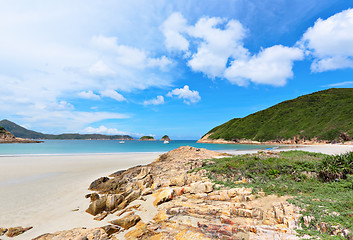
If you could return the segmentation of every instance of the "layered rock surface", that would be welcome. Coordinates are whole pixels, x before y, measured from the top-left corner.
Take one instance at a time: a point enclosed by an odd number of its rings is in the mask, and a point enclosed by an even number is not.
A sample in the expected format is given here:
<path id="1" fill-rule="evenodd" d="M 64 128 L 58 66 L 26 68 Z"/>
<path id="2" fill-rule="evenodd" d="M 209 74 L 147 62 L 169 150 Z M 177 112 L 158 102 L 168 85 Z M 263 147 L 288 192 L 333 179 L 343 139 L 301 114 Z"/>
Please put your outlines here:
<path id="1" fill-rule="evenodd" d="M 95 192 L 86 196 L 92 200 L 86 212 L 95 216 L 96 220 L 114 216 L 114 220 L 110 221 L 112 225 L 94 229 L 76 229 L 44 235 L 37 238 L 38 240 L 55 239 L 65 239 L 69 236 L 75 239 L 211 239 L 297 239 L 294 229 L 298 227 L 299 209 L 288 203 L 285 197 L 266 196 L 261 192 L 255 195 L 251 188 L 238 187 L 240 188 L 214 190 L 213 184 L 207 177 L 205 171 L 190 171 L 203 165 L 203 160 L 207 159 L 223 157 L 228 154 L 190 147 L 181 147 L 160 156 L 155 162 L 145 166 L 137 166 L 124 171 L 119 171 L 107 177 L 99 178 L 88 187 Z"/>

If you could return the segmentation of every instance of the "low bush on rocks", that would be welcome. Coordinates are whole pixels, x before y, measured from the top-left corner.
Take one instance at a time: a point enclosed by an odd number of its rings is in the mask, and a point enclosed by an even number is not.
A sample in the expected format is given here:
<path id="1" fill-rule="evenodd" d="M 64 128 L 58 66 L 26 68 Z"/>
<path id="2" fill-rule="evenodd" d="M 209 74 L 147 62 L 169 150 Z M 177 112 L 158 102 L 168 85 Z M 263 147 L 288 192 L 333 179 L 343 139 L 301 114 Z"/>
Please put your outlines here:
<path id="1" fill-rule="evenodd" d="M 318 236 L 324 239 L 353 239 L 353 152 L 340 155 L 332 156 L 316 153 L 312 153 L 301 151 L 287 151 L 276 153 L 271 152 L 249 155 L 242 155 L 226 158 L 206 160 L 201 168 L 207 170 L 209 178 L 216 183 L 231 187 L 239 186 L 252 187 L 255 191 L 263 191 L 268 194 L 287 195 L 295 196 L 288 201 L 294 204 L 301 207 L 303 216 L 302 219 L 302 229 L 297 232 L 302 235 L 307 234 L 313 236 Z"/>

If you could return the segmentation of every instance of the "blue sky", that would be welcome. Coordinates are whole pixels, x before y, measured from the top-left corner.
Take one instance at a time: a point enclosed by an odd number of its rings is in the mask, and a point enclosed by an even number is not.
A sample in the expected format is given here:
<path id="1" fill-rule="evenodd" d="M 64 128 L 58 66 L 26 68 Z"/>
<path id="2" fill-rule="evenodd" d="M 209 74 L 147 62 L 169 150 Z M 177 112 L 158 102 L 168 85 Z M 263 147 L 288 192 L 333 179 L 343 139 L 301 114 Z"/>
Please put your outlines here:
<path id="1" fill-rule="evenodd" d="M 166 133 L 173 139 L 197 139 L 214 127 L 236 117 L 242 117 L 286 100 L 331 87 L 353 87 L 353 1 L 315 0 L 291 0 L 175 1 L 108 1 L 19 1 L 2 1 L 0 9 L 0 102 L 0 116 L 30 129 L 47 133 L 77 132 L 82 133 L 127 134 L 137 137 L 144 135 L 152 135 L 159 138 Z"/>

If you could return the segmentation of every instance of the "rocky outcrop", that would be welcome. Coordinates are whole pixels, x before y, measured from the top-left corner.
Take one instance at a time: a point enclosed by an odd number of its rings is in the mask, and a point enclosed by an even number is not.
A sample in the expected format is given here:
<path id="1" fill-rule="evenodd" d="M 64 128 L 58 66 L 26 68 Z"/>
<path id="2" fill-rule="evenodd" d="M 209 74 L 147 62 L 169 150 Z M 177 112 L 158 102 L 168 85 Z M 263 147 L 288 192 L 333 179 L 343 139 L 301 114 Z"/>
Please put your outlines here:
<path id="1" fill-rule="evenodd" d="M 24 228 L 20 226 L 16 227 L 4 228 L 0 228 L 0 236 L 4 235 L 6 232 L 6 236 L 11 238 L 14 237 L 15 237 L 22 234 L 27 231 L 33 228 L 34 227 L 28 227 Z"/>
<path id="2" fill-rule="evenodd" d="M 92 200 L 86 212 L 96 216 L 97 220 L 109 215 L 114 216 L 109 227 L 90 229 L 78 229 L 39 236 L 38 240 L 55 239 L 278 239 L 298 239 L 295 230 L 299 225 L 299 209 L 286 201 L 287 197 L 267 196 L 262 192 L 254 193 L 252 188 L 239 187 L 230 189 L 224 187 L 216 190 L 204 170 L 195 171 L 195 169 L 201 167 L 205 159 L 218 158 L 228 156 L 222 153 L 190 147 L 181 147 L 160 156 L 157 160 L 147 166 L 137 166 L 124 171 L 119 171 L 107 177 L 100 178 L 91 184 L 90 189 L 97 192 L 85 196 Z M 152 217 L 146 219 L 146 212 L 153 213 Z"/>
<path id="3" fill-rule="evenodd" d="M 37 141 L 26 139 L 20 138 L 16 138 L 14 135 L 7 131 L 3 129 L 0 129 L 0 143 L 39 143 L 42 141 Z"/>
<path id="4" fill-rule="evenodd" d="M 90 187 L 99 194 L 99 198 L 95 197 L 88 208 L 87 212 L 100 214 L 104 213 L 113 214 L 117 211 L 121 211 L 117 215 L 122 217 L 109 223 L 125 229 L 122 233 L 125 239 L 188 239 L 192 238 L 209 239 L 240 239 L 244 237 L 251 239 L 273 239 L 273 236 L 284 236 L 288 239 L 297 239 L 294 229 L 299 223 L 299 209 L 286 202 L 286 198 L 281 198 L 273 196 L 266 196 L 262 193 L 254 194 L 251 188 L 245 188 L 221 189 L 216 191 L 204 171 L 193 171 L 194 169 L 202 166 L 205 159 L 224 157 L 228 154 L 190 147 L 181 147 L 160 156 L 156 161 L 146 166 L 139 166 L 115 173 L 108 177 L 101 178 L 93 182 Z M 157 213 L 152 220 L 144 224 L 139 215 L 139 211 L 150 211 L 155 206 Z M 136 199 L 142 199 L 147 198 L 151 199 L 150 209 L 145 209 L 140 205 L 132 205 Z"/>
<path id="5" fill-rule="evenodd" d="M 171 141 L 171 140 L 168 135 L 164 135 L 160 140 L 161 141 Z"/>
<path id="6" fill-rule="evenodd" d="M 76 228 L 71 230 L 65 231 L 60 231 L 50 234 L 44 234 L 40 236 L 33 239 L 34 240 L 42 240 L 63 239 L 61 240 L 68 239 L 77 239 L 94 240 L 113 239 L 117 239 L 115 238 L 111 238 L 112 236 L 108 233 L 116 233 L 115 231 L 111 231 L 111 227 L 103 226 L 105 227 L 91 229 L 81 228 Z"/>

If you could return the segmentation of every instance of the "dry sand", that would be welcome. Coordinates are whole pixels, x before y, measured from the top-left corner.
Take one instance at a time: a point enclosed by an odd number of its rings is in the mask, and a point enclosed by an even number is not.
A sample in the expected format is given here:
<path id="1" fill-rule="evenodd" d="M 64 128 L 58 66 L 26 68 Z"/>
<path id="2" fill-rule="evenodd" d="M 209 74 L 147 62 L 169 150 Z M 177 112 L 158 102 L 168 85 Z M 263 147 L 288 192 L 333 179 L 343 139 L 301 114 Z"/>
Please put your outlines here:
<path id="1" fill-rule="evenodd" d="M 112 219 L 106 218 L 102 222 L 94 221 L 92 216 L 84 212 L 89 204 L 89 200 L 84 197 L 89 192 L 88 187 L 91 182 L 102 176 L 106 176 L 120 169 L 124 169 L 141 164 L 147 164 L 156 159 L 160 155 L 157 153 L 131 153 L 127 154 L 101 155 L 47 156 L 26 156 L 0 157 L 0 227 L 7 227 L 22 226 L 24 227 L 33 226 L 33 229 L 13 239 L 31 239 L 45 233 L 71 229 L 77 227 L 97 227 L 102 226 Z M 3 236 L 0 239 L 11 239 Z M 77 209 L 79 211 L 71 211 Z"/>
<path id="2" fill-rule="evenodd" d="M 330 144 L 329 144 L 320 144 L 316 145 L 282 145 L 278 148 L 274 149 L 271 149 L 271 151 L 282 151 L 299 150 L 313 152 L 328 154 L 332 155 L 345 153 L 348 152 L 353 151 L 353 145 Z M 238 150 L 240 151 L 234 150 L 228 150 L 224 151 L 221 151 L 231 154 L 238 155 L 250 153 L 255 153 L 259 150 Z"/>
<path id="3" fill-rule="evenodd" d="M 24 239 L 31 239 L 45 233 L 71 229 L 77 227 L 96 227 L 103 226 L 114 217 L 110 215 L 101 222 L 94 221 L 92 216 L 84 212 L 89 204 L 89 200 L 83 197 L 91 191 L 87 190 L 90 183 L 94 180 L 102 176 L 106 176 L 118 170 L 127 168 L 141 164 L 148 164 L 157 158 L 160 153 L 124 153 L 122 154 L 92 155 L 34 156 L 24 156 L 0 157 L 0 227 L 24 226 L 23 227 L 33 226 L 33 229 L 15 238 L 19 240 Z M 328 154 L 336 154 L 353 151 L 353 145 L 305 145 L 301 146 L 289 146 L 285 149 L 275 149 L 274 151 L 297 149 L 314 152 L 320 152 Z M 224 151 L 234 154 L 241 154 L 257 152 L 257 150 L 251 150 L 247 151 Z M 10 239 L 3 236 L 0 239 Z"/>

